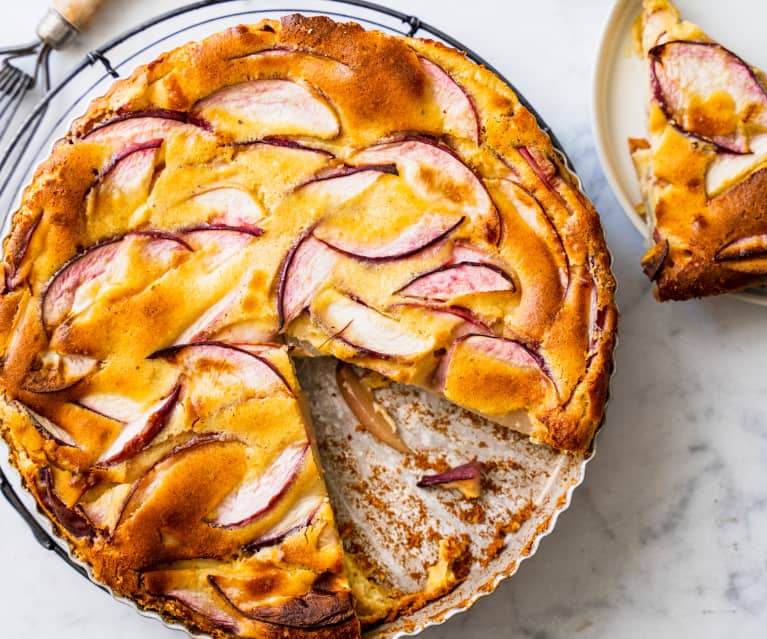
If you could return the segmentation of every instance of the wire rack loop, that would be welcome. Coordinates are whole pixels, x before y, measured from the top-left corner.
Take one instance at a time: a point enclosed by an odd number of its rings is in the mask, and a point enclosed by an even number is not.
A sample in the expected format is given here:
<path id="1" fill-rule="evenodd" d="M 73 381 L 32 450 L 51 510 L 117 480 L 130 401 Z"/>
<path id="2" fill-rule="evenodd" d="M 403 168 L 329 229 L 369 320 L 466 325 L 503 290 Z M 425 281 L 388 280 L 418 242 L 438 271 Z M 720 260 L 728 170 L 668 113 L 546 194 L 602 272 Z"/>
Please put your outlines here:
<path id="1" fill-rule="evenodd" d="M 113 67 L 110 61 L 104 54 L 97 50 L 93 50 L 87 53 L 86 58 L 91 64 L 95 64 L 99 62 L 103 65 L 109 75 L 113 78 L 117 79 L 120 77 L 118 72 Z"/>

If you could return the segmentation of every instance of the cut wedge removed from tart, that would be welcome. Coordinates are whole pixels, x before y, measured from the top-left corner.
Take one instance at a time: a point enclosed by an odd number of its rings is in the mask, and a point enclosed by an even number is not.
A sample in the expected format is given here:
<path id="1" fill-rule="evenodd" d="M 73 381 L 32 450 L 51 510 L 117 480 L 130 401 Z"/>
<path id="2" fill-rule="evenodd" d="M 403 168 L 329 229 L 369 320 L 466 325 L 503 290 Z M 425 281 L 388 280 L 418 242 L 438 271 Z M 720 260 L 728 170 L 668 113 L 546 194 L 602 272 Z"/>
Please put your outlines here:
<path id="1" fill-rule="evenodd" d="M 642 259 L 643 270 L 656 285 L 656 296 L 661 300 L 693 298 L 724 293 L 767 282 L 767 85 L 764 74 L 721 44 L 712 40 L 695 24 L 682 20 L 677 9 L 666 0 L 645 0 L 641 20 L 641 50 L 647 64 L 648 83 L 647 138 L 628 140 L 651 229 L 651 247 Z"/>
<path id="2" fill-rule="evenodd" d="M 546 445 L 578 455 L 587 453 L 603 415 L 617 319 L 609 261 L 597 214 L 528 110 L 506 84 L 456 51 L 428 41 L 394 37 L 321 18 L 294 16 L 226 31 L 162 56 L 96 100 L 39 168 L 6 239 L 0 304 L 2 356 L 2 426 L 14 463 L 42 508 L 98 580 L 139 605 L 216 637 L 356 637 L 360 631 L 356 610 L 380 610 L 375 576 L 345 559 L 291 356 L 331 356 L 401 383 L 417 385 Z M 363 619 L 373 622 L 419 606 L 456 585 L 448 551 L 440 550 L 441 572 L 424 567 L 424 592 Z M 473 471 L 471 496 L 478 497 L 480 460 L 465 460 Z M 365 398 L 365 419 L 377 419 L 369 392 L 343 393 Z M 402 444 L 396 455 L 418 453 Z"/>

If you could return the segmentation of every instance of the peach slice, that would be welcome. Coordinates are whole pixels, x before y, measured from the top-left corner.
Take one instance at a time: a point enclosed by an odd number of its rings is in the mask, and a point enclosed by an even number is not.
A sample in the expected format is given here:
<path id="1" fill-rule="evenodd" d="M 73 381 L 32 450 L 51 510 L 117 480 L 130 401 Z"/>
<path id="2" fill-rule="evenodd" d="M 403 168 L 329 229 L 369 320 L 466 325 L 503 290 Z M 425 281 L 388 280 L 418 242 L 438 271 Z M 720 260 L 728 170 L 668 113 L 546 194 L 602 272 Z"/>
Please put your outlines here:
<path id="1" fill-rule="evenodd" d="M 748 136 L 742 127 L 749 118 L 763 127 L 767 126 L 767 94 L 749 66 L 735 54 L 716 43 L 680 41 L 669 41 L 653 47 L 648 53 L 650 61 L 650 80 L 654 96 L 669 119 L 684 132 L 710 142 L 725 152 L 741 154 L 750 152 Z"/>
<path id="2" fill-rule="evenodd" d="M 281 520 L 268 531 L 244 547 L 245 552 L 256 552 L 262 548 L 279 544 L 290 535 L 309 527 L 325 500 L 324 496 L 317 495 L 306 497 L 298 501 Z"/>
<path id="3" fill-rule="evenodd" d="M 98 368 L 99 364 L 98 360 L 85 355 L 60 353 L 53 351 L 48 351 L 39 355 L 21 384 L 22 389 L 37 393 L 48 393 L 61 391 L 70 388 L 80 381 L 86 378 Z"/>
<path id="4" fill-rule="evenodd" d="M 313 237 L 310 230 L 303 234 L 291 249 L 283 262 L 280 273 L 278 289 L 278 311 L 280 328 L 282 329 L 294 319 L 306 308 L 314 294 L 327 279 L 337 259 L 337 254 L 322 242 Z"/>
<path id="5" fill-rule="evenodd" d="M 29 416 L 36 429 L 47 439 L 52 439 L 57 445 L 79 448 L 77 443 L 67 431 L 57 424 L 40 414 L 20 402 L 17 402 Z"/>
<path id="6" fill-rule="evenodd" d="M 98 190 L 99 195 L 108 194 L 142 192 L 146 195 L 148 191 L 147 186 L 154 173 L 157 156 L 163 141 L 158 139 L 140 143 L 131 144 L 113 158 L 110 164 L 97 178 L 92 188 Z"/>
<path id="7" fill-rule="evenodd" d="M 340 133 L 340 124 L 333 110 L 325 101 L 304 85 L 285 79 L 263 79 L 235 84 L 218 91 L 197 103 L 193 110 L 194 116 L 208 123 L 216 132 L 231 136 L 239 141 L 270 136 L 308 136 L 331 140 Z"/>
<path id="8" fill-rule="evenodd" d="M 382 314 L 363 303 L 342 295 L 336 295 L 316 311 L 316 320 L 332 336 L 355 348 L 364 354 L 383 359 L 393 359 L 406 360 L 416 358 L 433 349 L 434 343 L 432 338 L 419 335 L 409 331 L 395 320 Z"/>
<path id="9" fill-rule="evenodd" d="M 400 259 L 410 256 L 436 244 L 446 238 L 461 225 L 466 217 L 460 216 L 425 214 L 416 223 L 402 231 L 398 236 L 387 242 L 374 246 L 361 244 L 336 235 L 319 225 L 313 234 L 324 243 L 337 251 L 353 257 L 371 261 L 384 261 Z"/>
<path id="10" fill-rule="evenodd" d="M 395 164 L 378 164 L 375 165 L 345 166 L 339 169 L 333 169 L 329 171 L 323 171 L 297 188 L 309 192 L 316 198 L 330 198 L 339 203 L 352 199 L 362 193 L 384 175 L 398 175 L 397 168 Z"/>
<path id="11" fill-rule="evenodd" d="M 180 363 L 189 371 L 198 366 L 204 371 L 218 378 L 218 383 L 231 388 L 236 382 L 254 391 L 284 389 L 292 396 L 293 392 L 290 385 L 283 375 L 266 357 L 237 346 L 221 342 L 208 341 L 172 346 L 151 354 L 148 359 L 164 359 Z"/>
<path id="12" fill-rule="evenodd" d="M 197 589 L 174 588 L 161 593 L 165 596 L 178 601 L 188 608 L 206 619 L 215 627 L 235 635 L 239 634 L 240 624 L 236 618 L 225 611 L 212 593 Z"/>
<path id="13" fill-rule="evenodd" d="M 169 395 L 152 405 L 145 414 L 127 423 L 117 437 L 100 456 L 96 463 L 102 466 L 113 465 L 124 461 L 136 455 L 148 446 L 166 425 L 176 405 L 182 387 L 178 384 Z"/>
<path id="14" fill-rule="evenodd" d="M 472 262 L 458 262 L 460 263 L 446 265 L 418 276 L 396 293 L 408 297 L 445 302 L 460 296 L 474 293 L 493 292 L 515 292 L 515 286 L 511 277 L 504 271 L 495 265 Z"/>
<path id="15" fill-rule="evenodd" d="M 205 131 L 206 125 L 201 121 L 182 112 L 160 109 L 149 110 L 124 113 L 97 125 L 83 136 L 86 141 L 110 145 L 117 153 L 124 153 L 124 150 L 156 141 L 162 141 L 175 132 L 183 130 L 198 131 Z"/>
<path id="16" fill-rule="evenodd" d="M 417 486 L 421 487 L 438 486 L 451 489 L 457 489 L 468 499 L 475 499 L 479 497 L 481 493 L 481 477 L 482 463 L 475 461 L 458 466 L 437 474 L 425 475 L 417 482 Z"/>
<path id="17" fill-rule="evenodd" d="M 485 186 L 473 171 L 450 149 L 434 141 L 424 138 L 407 138 L 399 141 L 380 144 L 361 151 L 353 158 L 357 164 L 396 164 L 399 173 L 419 196 L 459 211 L 483 230 L 489 242 L 496 243 L 500 240 L 500 216 Z"/>
<path id="18" fill-rule="evenodd" d="M 198 194 L 191 198 L 194 203 L 210 211 L 210 215 L 208 220 L 211 224 L 242 229 L 249 229 L 255 232 L 262 232 L 257 223 L 265 217 L 265 212 L 263 208 L 249 192 L 242 188 L 230 187 L 218 187 Z"/>
<path id="19" fill-rule="evenodd" d="M 55 516 L 55 520 L 72 535 L 77 538 L 92 538 L 95 534 L 94 528 L 77 507 L 71 508 L 64 504 L 55 491 L 53 476 L 49 466 L 41 467 L 34 481 L 39 497 L 44 506 Z"/>
<path id="20" fill-rule="evenodd" d="M 469 333 L 457 338 L 446 355 L 442 359 L 435 372 L 434 378 L 436 389 L 442 392 L 446 392 L 452 363 L 459 348 L 463 353 L 467 349 L 503 364 L 527 371 L 541 374 L 543 378 L 551 382 L 547 366 L 543 359 L 536 351 L 519 341 L 494 335 Z"/>
<path id="21" fill-rule="evenodd" d="M 303 442 L 286 447 L 263 473 L 239 487 L 222 501 L 209 521 L 213 526 L 230 529 L 240 528 L 251 523 L 261 515 L 270 510 L 295 482 L 305 463 L 310 447 L 309 443 Z"/>
<path id="22" fill-rule="evenodd" d="M 480 143 L 480 127 L 479 120 L 474 103 L 464 88 L 458 83 L 439 65 L 423 57 L 419 57 L 422 69 L 430 80 L 434 94 L 435 100 L 444 115 L 444 130 L 453 135 L 467 138 L 478 144 Z"/>
<path id="23" fill-rule="evenodd" d="M 91 292 L 100 285 L 107 285 L 110 281 L 110 276 L 121 277 L 120 273 L 113 273 L 116 264 L 120 264 L 118 257 L 121 253 L 130 251 L 132 243 L 139 243 L 141 256 L 155 268 L 149 269 L 141 269 L 161 274 L 167 271 L 175 261 L 179 253 L 191 250 L 188 244 L 171 234 L 155 231 L 132 232 L 97 245 L 76 256 L 62 266 L 53 277 L 43 293 L 42 306 L 43 325 L 49 330 L 61 323 L 72 313 L 76 313 L 86 307 L 92 295 L 79 295 L 83 291 Z"/>

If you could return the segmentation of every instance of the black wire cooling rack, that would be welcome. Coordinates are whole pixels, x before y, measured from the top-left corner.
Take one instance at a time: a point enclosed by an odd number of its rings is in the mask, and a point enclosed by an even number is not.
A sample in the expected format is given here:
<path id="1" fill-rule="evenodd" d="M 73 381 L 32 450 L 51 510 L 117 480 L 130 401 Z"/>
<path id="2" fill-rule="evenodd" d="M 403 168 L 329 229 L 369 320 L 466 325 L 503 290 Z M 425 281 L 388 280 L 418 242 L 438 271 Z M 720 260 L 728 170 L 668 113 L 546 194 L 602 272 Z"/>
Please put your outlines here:
<path id="1" fill-rule="evenodd" d="M 0 157 L 0 210 L 3 214 L 3 229 L 7 232 L 12 213 L 17 208 L 23 186 L 29 181 L 35 166 L 47 156 L 54 141 L 63 135 L 73 119 L 84 111 L 89 101 L 105 92 L 113 80 L 131 72 L 135 67 L 156 57 L 161 52 L 191 39 L 196 39 L 235 24 L 295 13 L 326 15 L 338 20 L 354 20 L 367 27 L 401 35 L 430 37 L 465 52 L 470 59 L 494 72 L 515 91 L 520 101 L 536 118 L 540 127 L 548 134 L 570 170 L 574 172 L 565 151 L 547 124 L 513 85 L 489 63 L 455 38 L 411 15 L 364 0 L 287 0 L 269 0 L 270 8 L 256 8 L 253 0 L 200 0 L 152 18 L 124 32 L 102 46 L 89 52 L 32 110 Z M 39 513 L 32 498 L 23 490 L 16 471 L 9 467 L 6 473 L 0 465 L 0 491 L 29 526 L 38 542 L 46 549 L 55 553 L 81 575 L 90 579 L 85 568 L 72 559 L 62 543 L 57 541 L 48 529 L 50 525 Z"/>

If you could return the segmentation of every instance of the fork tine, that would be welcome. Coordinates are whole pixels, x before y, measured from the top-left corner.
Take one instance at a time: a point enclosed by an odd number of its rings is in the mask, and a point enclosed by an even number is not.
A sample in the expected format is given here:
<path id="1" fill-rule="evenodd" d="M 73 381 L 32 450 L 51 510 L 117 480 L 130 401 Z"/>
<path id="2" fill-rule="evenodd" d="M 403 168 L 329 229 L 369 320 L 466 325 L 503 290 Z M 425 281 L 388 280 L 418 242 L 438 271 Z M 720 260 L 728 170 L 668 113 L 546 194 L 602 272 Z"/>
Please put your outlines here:
<path id="1" fill-rule="evenodd" d="M 2 72 L 0 72 L 0 91 L 7 92 L 12 85 L 18 81 L 19 76 L 27 75 L 20 69 L 4 61 Z"/>
<path id="2" fill-rule="evenodd" d="M 10 98 L 9 94 L 9 90 L 12 86 L 12 82 L 13 81 L 9 80 L 3 84 L 0 88 L 0 107 L 6 103 Z"/>
<path id="3" fill-rule="evenodd" d="M 10 108 L 12 108 L 14 104 L 19 105 L 28 86 L 28 78 L 23 74 L 18 77 L 13 85 L 6 92 L 7 98 L 4 102 L 0 100 L 0 122 L 2 122 L 4 117 Z M 2 133 L 0 133 L 0 140 L 2 137 Z"/>
<path id="4" fill-rule="evenodd" d="M 0 119 L 5 111 L 18 95 L 29 86 L 29 76 L 22 71 L 22 72 L 15 75 L 12 82 L 4 87 L 2 96 L 0 96 Z"/>
<path id="5" fill-rule="evenodd" d="M 0 69 L 0 91 L 4 92 L 5 86 L 11 82 L 14 75 L 14 67 L 6 63 L 2 65 L 2 69 Z"/>
<path id="6" fill-rule="evenodd" d="M 22 77 L 22 81 L 18 83 L 8 102 L 0 109 L 0 140 L 3 140 L 5 135 L 19 108 L 23 100 L 25 94 L 29 86 L 28 77 Z"/>

